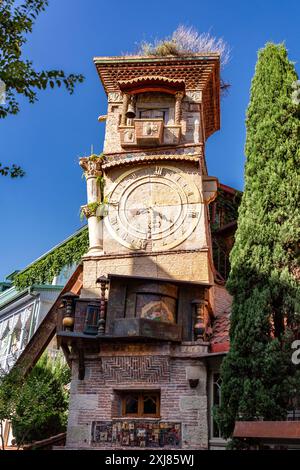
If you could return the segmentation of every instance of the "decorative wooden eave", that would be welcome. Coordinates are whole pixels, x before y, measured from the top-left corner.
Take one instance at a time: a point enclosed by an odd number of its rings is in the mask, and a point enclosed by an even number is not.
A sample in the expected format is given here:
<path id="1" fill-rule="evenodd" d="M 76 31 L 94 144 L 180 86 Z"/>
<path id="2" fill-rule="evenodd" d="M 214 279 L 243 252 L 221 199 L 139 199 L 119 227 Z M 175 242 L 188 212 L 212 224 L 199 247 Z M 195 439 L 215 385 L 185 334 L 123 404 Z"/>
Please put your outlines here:
<path id="1" fill-rule="evenodd" d="M 185 81 L 181 79 L 177 79 L 160 76 L 151 76 L 145 75 L 128 80 L 120 80 L 118 83 L 121 91 L 126 92 L 130 94 L 137 94 L 139 93 L 156 91 L 175 95 L 179 91 L 185 91 Z"/>
<path id="2" fill-rule="evenodd" d="M 141 77 L 163 77 L 175 81 L 183 81 L 185 85 L 185 92 L 201 91 L 203 107 L 203 114 L 205 133 L 206 139 L 214 132 L 220 128 L 220 57 L 218 53 L 204 53 L 191 55 L 158 57 L 154 56 L 95 57 L 94 61 L 99 76 L 106 93 L 117 92 L 122 93 L 125 81 L 128 84 Z"/>
<path id="3" fill-rule="evenodd" d="M 130 165 L 132 165 L 132 163 L 139 164 L 149 163 L 158 161 L 162 161 L 166 162 L 171 161 L 183 161 L 195 164 L 199 164 L 199 155 L 175 154 L 164 154 L 160 155 L 156 154 L 157 155 L 147 155 L 141 156 L 139 155 L 135 156 L 131 156 L 118 159 L 117 158 L 113 159 L 102 165 L 103 170 L 106 170 L 115 167 Z"/>

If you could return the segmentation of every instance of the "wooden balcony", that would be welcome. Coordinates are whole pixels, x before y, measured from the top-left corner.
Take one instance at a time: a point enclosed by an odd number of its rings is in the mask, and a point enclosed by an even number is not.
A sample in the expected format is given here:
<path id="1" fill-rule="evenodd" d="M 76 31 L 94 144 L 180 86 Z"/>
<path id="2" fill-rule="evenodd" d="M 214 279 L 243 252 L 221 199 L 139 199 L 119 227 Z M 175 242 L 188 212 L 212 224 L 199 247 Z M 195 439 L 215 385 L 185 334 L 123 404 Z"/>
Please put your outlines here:
<path id="1" fill-rule="evenodd" d="M 134 122 L 136 140 L 137 146 L 150 146 L 161 145 L 163 141 L 163 119 L 135 119 Z"/>
<path id="2" fill-rule="evenodd" d="M 182 337 L 182 329 L 181 325 L 141 318 L 128 318 L 123 319 L 118 319 L 114 322 L 113 329 L 113 336 L 120 338 L 142 338 L 155 339 L 167 341 L 181 341 Z"/>
<path id="3" fill-rule="evenodd" d="M 163 119 L 148 119 L 133 119 L 133 125 L 127 126 L 119 126 L 121 144 L 123 148 L 132 147 L 150 147 L 168 145 L 178 145 L 180 140 L 181 132 L 181 125 L 164 125 Z"/>

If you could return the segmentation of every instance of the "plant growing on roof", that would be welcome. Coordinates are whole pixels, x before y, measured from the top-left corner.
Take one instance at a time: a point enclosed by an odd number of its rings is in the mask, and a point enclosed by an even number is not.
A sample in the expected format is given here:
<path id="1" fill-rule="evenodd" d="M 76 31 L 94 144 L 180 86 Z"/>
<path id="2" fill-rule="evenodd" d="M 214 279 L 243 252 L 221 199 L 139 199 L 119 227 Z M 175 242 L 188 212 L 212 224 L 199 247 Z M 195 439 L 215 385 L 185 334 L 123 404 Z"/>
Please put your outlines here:
<path id="1" fill-rule="evenodd" d="M 169 56 L 167 55 L 180 56 L 196 53 L 210 53 L 215 52 L 220 54 L 222 67 L 228 63 L 230 56 L 230 49 L 227 43 L 221 38 L 212 37 L 209 32 L 199 33 L 194 27 L 188 27 L 184 25 L 180 25 L 173 33 L 171 36 L 160 40 L 156 40 L 152 43 L 143 41 L 140 45 L 138 53 L 140 55 Z"/>
<path id="2" fill-rule="evenodd" d="M 99 154 L 94 154 L 94 153 L 89 156 L 88 159 L 92 161 L 97 161 L 98 159 L 102 160 L 104 158 L 104 154 L 103 152 Z"/>

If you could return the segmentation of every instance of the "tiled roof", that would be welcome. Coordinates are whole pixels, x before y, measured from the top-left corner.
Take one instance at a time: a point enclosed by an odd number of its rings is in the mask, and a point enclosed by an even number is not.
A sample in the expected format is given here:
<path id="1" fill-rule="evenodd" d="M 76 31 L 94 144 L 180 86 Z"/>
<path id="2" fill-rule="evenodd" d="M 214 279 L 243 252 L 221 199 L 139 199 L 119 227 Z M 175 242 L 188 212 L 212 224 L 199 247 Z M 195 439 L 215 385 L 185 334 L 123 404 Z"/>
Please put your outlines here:
<path id="1" fill-rule="evenodd" d="M 134 157 L 132 156 L 125 158 L 111 160 L 110 162 L 102 164 L 102 169 L 105 169 L 113 167 L 118 166 L 135 163 L 140 163 L 152 161 L 165 160 L 169 160 L 188 161 L 196 163 L 200 162 L 199 161 L 199 156 L 194 155 L 180 154 L 182 155 L 175 154 L 173 155 L 166 154 L 162 155 L 156 155 L 136 156 Z"/>
<path id="2" fill-rule="evenodd" d="M 176 80 L 184 82 L 186 90 L 201 91 L 203 107 L 205 111 L 203 115 L 206 139 L 220 127 L 220 75 L 219 71 L 220 63 L 219 54 L 208 53 L 206 54 L 196 54 L 192 56 L 178 57 L 110 57 L 96 57 L 94 60 L 100 79 L 107 94 L 110 92 L 117 92 L 121 91 L 120 84 L 130 81 L 138 80 L 142 77 L 153 77 L 155 76 L 170 80 L 169 85 Z"/>
<path id="3" fill-rule="evenodd" d="M 212 329 L 213 331 L 212 336 L 210 342 L 210 350 L 212 353 L 221 352 L 229 352 L 229 340 L 230 318 L 230 311 L 225 311 L 218 315 L 217 315 L 214 321 Z"/>
<path id="4" fill-rule="evenodd" d="M 185 85 L 185 81 L 181 79 L 177 79 L 158 75 L 145 75 L 141 76 L 135 77 L 134 78 L 127 80 L 121 80 L 117 83 L 119 84 L 121 90 L 126 90 L 127 87 L 134 86 L 151 83 L 166 84 L 172 86 L 176 86 L 179 90 L 179 88 L 183 88 L 184 90 Z"/>
<path id="5" fill-rule="evenodd" d="M 299 441 L 300 437 L 300 422 L 298 421 L 236 421 L 233 437 L 242 438 L 279 439 L 291 439 Z"/>

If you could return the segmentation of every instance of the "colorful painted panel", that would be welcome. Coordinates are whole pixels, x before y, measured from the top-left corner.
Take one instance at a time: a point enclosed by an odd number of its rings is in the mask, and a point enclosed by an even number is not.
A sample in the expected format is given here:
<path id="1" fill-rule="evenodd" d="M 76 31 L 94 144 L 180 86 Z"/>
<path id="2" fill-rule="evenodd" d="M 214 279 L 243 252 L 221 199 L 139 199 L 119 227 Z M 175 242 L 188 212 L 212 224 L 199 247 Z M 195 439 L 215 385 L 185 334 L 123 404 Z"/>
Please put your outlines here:
<path id="1" fill-rule="evenodd" d="M 136 302 L 136 316 L 138 317 L 165 322 L 174 323 L 175 321 L 176 304 L 176 300 L 170 297 L 153 294 L 138 294 Z"/>
<path id="2" fill-rule="evenodd" d="M 96 421 L 92 423 L 92 443 L 107 444 L 122 446 L 141 447 L 180 447 L 181 441 L 181 424 L 179 423 L 161 422 L 157 421 L 126 420 L 122 421 L 108 421 L 98 422 Z"/>

